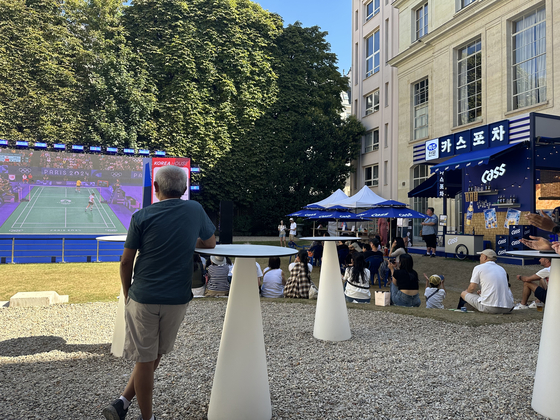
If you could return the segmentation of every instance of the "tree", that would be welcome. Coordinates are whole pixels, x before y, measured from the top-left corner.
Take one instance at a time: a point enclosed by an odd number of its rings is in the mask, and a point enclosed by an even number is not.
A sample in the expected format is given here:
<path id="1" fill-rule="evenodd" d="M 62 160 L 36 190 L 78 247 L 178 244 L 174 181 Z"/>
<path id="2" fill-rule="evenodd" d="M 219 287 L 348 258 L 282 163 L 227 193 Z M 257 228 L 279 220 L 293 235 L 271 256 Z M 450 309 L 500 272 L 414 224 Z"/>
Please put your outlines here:
<path id="1" fill-rule="evenodd" d="M 278 78 L 279 95 L 276 101 L 256 123 L 251 133 L 243 139 L 206 174 L 203 187 L 203 198 L 205 205 L 215 209 L 219 199 L 230 199 L 235 201 L 241 214 L 247 214 L 251 218 L 254 232 L 268 232 L 274 229 L 278 219 L 310 202 L 318 201 L 344 185 L 351 169 L 349 165 L 359 152 L 360 139 L 364 132 L 363 126 L 354 118 L 345 121 L 341 117 L 342 108 L 341 93 L 348 89 L 348 80 L 339 73 L 336 67 L 336 55 L 329 52 L 330 46 L 325 40 L 325 33 L 317 27 L 303 28 L 300 23 L 288 26 L 276 40 L 273 65 Z"/>
<path id="2" fill-rule="evenodd" d="M 67 22 L 60 12 L 59 2 L 55 0 L 0 0 L 0 135 L 7 138 L 34 141 L 72 141 L 83 128 L 83 119 L 78 107 L 81 97 L 81 89 L 74 70 L 74 57 L 80 53 L 81 45 L 68 29 Z"/>
<path id="3" fill-rule="evenodd" d="M 154 135 L 139 137 L 138 141 L 152 148 L 161 148 L 173 155 L 188 156 L 203 167 L 212 168 L 220 158 L 228 153 L 236 142 L 252 129 L 255 120 L 261 116 L 276 96 L 275 76 L 270 63 L 270 48 L 281 27 L 280 20 L 249 0 L 136 0 L 133 5 L 125 10 L 125 23 L 130 43 L 147 64 L 151 80 L 157 91 L 157 102 L 152 114 Z"/>

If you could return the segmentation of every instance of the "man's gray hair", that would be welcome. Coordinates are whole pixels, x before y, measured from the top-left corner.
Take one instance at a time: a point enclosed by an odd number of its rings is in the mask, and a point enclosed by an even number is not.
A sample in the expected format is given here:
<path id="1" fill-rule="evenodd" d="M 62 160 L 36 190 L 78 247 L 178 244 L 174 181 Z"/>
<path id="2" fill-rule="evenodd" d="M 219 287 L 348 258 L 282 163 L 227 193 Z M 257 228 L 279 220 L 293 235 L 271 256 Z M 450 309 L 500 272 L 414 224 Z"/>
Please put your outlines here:
<path id="1" fill-rule="evenodd" d="M 184 170 L 176 166 L 169 165 L 162 168 L 157 171 L 155 177 L 155 181 L 158 183 L 161 194 L 167 197 L 173 198 L 177 198 L 182 196 L 187 186 L 187 175 Z"/>

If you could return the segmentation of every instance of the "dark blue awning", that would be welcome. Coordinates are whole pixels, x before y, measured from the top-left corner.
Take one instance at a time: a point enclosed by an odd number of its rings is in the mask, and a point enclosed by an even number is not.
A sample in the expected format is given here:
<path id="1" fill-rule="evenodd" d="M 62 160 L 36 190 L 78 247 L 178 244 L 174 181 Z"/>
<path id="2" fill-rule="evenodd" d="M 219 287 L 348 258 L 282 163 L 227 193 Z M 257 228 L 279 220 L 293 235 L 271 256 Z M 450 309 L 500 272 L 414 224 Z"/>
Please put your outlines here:
<path id="1" fill-rule="evenodd" d="M 516 143 L 497 147 L 479 150 L 455 156 L 439 164 L 432 166 L 430 169 L 433 174 L 441 171 L 449 171 L 479 165 L 488 164 L 489 160 L 505 153 L 516 147 L 520 147 L 524 143 Z"/>
<path id="2" fill-rule="evenodd" d="M 424 182 L 420 184 L 408 193 L 408 198 L 417 197 L 438 198 L 438 175 L 434 174 Z M 445 173 L 445 197 L 455 197 L 457 193 L 461 192 L 462 188 L 462 174 L 459 172 L 456 173 L 452 171 Z"/>

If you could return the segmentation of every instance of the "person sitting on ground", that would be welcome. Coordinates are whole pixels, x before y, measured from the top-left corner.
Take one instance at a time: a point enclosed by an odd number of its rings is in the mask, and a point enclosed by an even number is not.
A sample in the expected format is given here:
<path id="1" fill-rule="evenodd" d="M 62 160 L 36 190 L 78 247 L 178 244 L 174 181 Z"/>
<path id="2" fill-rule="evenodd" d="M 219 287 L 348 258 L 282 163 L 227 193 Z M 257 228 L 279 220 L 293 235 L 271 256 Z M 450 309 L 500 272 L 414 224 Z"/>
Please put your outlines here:
<path id="1" fill-rule="evenodd" d="M 424 294 L 426 298 L 426 308 L 431 309 L 444 309 L 443 301 L 446 296 L 446 291 L 444 285 L 444 276 L 435 274 L 429 277 L 424 273 L 424 275 L 426 282 L 425 290 Z"/>
<path id="2" fill-rule="evenodd" d="M 349 254 L 346 256 L 345 261 L 345 265 L 346 267 L 351 265 L 353 259 L 356 255 L 357 254 L 362 253 L 362 249 L 359 244 L 358 242 L 352 242 L 349 246 Z"/>
<path id="3" fill-rule="evenodd" d="M 313 257 L 313 264 L 311 265 L 320 265 L 321 259 L 322 259 L 323 249 L 323 243 L 320 241 L 314 241 L 312 245 L 309 249 L 308 254 L 309 257 Z"/>
<path id="4" fill-rule="evenodd" d="M 507 275 L 506 271 L 500 266 L 496 264 L 497 258 L 497 254 L 490 248 L 480 252 L 480 264 L 474 267 L 468 288 L 461 293 L 461 298 L 472 306 L 478 311 L 486 313 L 507 313 L 511 311 L 514 305 L 513 296 L 509 286 Z"/>
<path id="5" fill-rule="evenodd" d="M 300 250 L 297 257 L 294 265 L 290 272 L 290 276 L 284 288 L 284 296 L 287 298 L 296 298 L 309 299 L 309 293 L 312 283 L 309 267 L 307 252 L 304 250 Z"/>
<path id="6" fill-rule="evenodd" d="M 404 243 L 404 241 L 402 237 L 395 237 L 392 244 L 389 256 L 389 258 L 395 258 L 397 262 L 397 264 L 400 260 L 400 256 L 408 253 Z"/>
<path id="7" fill-rule="evenodd" d="M 512 309 L 516 310 L 527 309 L 537 307 L 537 303 L 535 300 L 531 305 L 527 306 L 528 300 L 532 292 L 533 292 L 537 300 L 544 303 L 546 301 L 546 297 L 548 284 L 548 279 L 550 275 L 551 258 L 540 258 L 539 262 L 544 268 L 537 272 L 537 273 L 530 276 L 517 275 L 517 279 L 523 282 L 522 301 Z"/>
<path id="8" fill-rule="evenodd" d="M 369 289 L 370 277 L 370 272 L 365 261 L 363 254 L 359 253 L 354 255 L 353 259 L 353 263 L 351 267 L 346 268 L 344 275 L 342 279 L 344 283 L 344 292 L 346 301 L 352 303 L 370 303 L 371 299 L 371 294 Z"/>
<path id="9" fill-rule="evenodd" d="M 207 278 L 208 276 L 205 295 L 207 297 L 220 297 L 229 295 L 230 284 L 228 280 L 229 267 L 228 267 L 225 256 L 214 256 L 214 255 L 210 257 L 210 264 L 207 268 Z"/>
<path id="10" fill-rule="evenodd" d="M 283 297 L 284 289 L 286 282 L 283 271 L 280 267 L 281 261 L 279 257 L 269 257 L 268 265 L 263 272 L 264 276 L 263 277 L 261 291 L 261 296 L 265 298 L 279 298 Z"/>
<path id="11" fill-rule="evenodd" d="M 379 240 L 374 237 L 369 239 L 369 244 L 370 248 L 371 249 L 364 252 L 364 257 L 365 259 L 369 258 L 373 256 L 378 256 L 383 257 L 383 253 L 379 250 L 380 244 Z"/>
<path id="12" fill-rule="evenodd" d="M 206 281 L 205 276 L 206 272 L 200 256 L 200 255 L 195 253 L 193 256 L 193 272 L 191 290 L 193 294 L 193 297 L 204 297 L 206 286 Z"/>
<path id="13" fill-rule="evenodd" d="M 309 273 L 313 271 L 313 267 L 308 261 L 308 255 L 307 251 L 301 250 L 300 250 L 296 256 L 295 260 L 294 262 L 289 264 L 288 269 L 290 274 L 298 262 L 302 262 L 304 260 L 300 259 L 300 255 L 305 252 L 305 260 L 307 264 L 308 269 Z"/>
<path id="14" fill-rule="evenodd" d="M 391 272 L 392 279 L 390 283 L 391 303 L 396 306 L 413 307 L 419 307 L 421 303 L 419 292 L 419 281 L 417 272 L 413 268 L 413 258 L 408 254 L 401 254 L 400 259 L 399 267 L 397 270 L 397 262 L 392 259 L 389 262 L 389 268 Z"/>
<path id="15" fill-rule="evenodd" d="M 341 264 L 342 266 L 345 262 L 346 256 L 347 256 L 349 252 L 349 248 L 348 247 L 344 241 L 338 241 L 337 244 L 337 252 L 340 266 Z"/>

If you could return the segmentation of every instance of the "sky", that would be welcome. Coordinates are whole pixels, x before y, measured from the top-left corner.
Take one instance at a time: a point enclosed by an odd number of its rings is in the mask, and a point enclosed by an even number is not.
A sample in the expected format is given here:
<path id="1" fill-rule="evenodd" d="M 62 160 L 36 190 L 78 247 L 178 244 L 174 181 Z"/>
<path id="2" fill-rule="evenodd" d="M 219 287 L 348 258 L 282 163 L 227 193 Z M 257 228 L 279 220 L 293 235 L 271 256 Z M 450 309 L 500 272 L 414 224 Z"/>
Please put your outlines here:
<path id="1" fill-rule="evenodd" d="M 331 44 L 331 51 L 337 55 L 339 71 L 347 73 L 351 65 L 351 0 L 251 0 L 254 2 L 260 4 L 263 9 L 276 13 L 282 17 L 285 25 L 292 24 L 299 20 L 304 27 L 318 26 L 324 31 L 329 32 L 325 39 Z"/>

